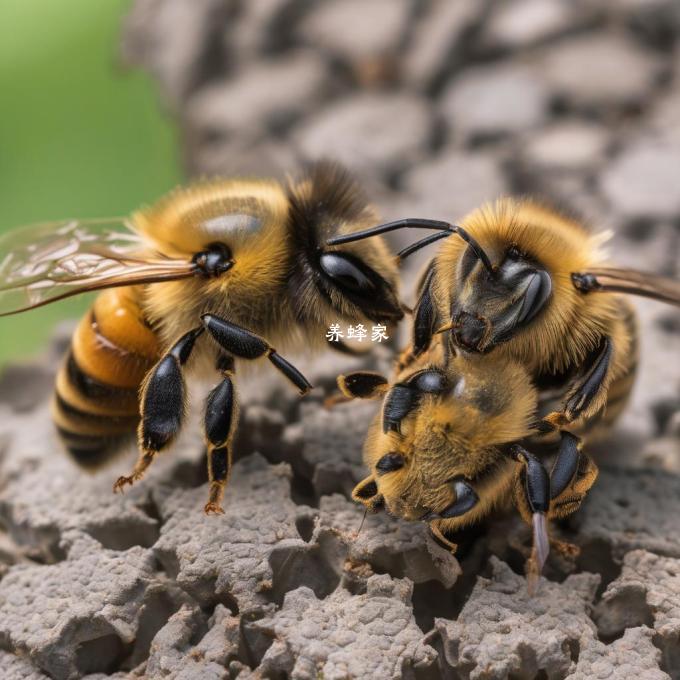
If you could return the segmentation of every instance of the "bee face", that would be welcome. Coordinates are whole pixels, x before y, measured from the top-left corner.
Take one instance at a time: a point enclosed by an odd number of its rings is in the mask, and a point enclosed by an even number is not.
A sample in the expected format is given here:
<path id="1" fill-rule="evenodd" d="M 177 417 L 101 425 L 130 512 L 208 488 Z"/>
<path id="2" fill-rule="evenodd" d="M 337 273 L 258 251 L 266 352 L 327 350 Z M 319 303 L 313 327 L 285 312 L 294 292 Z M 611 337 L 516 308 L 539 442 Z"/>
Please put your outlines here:
<path id="1" fill-rule="evenodd" d="M 479 265 L 468 250 L 462 258 L 460 270 L 460 293 L 451 305 L 452 333 L 455 344 L 468 352 L 485 353 L 514 336 L 520 330 L 528 326 L 544 308 L 552 293 L 552 279 L 547 271 L 514 248 L 510 248 L 492 273 Z"/>

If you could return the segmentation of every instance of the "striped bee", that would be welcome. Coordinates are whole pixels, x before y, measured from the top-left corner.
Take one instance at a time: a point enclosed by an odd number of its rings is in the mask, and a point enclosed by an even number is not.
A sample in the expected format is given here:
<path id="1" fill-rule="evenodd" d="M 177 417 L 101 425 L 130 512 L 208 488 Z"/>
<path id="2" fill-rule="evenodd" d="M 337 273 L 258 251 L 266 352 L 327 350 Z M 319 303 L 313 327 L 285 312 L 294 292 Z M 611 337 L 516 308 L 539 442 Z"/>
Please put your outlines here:
<path id="1" fill-rule="evenodd" d="M 205 513 L 218 513 L 231 467 L 233 436 L 239 414 L 233 375 L 237 364 L 265 357 L 304 395 L 311 387 L 307 379 L 274 348 L 311 351 L 325 345 L 325 332 L 332 321 L 396 322 L 404 316 L 397 296 L 397 265 L 383 242 L 368 242 L 337 248 L 324 245 L 331 236 L 359 231 L 376 222 L 376 217 L 359 186 L 339 166 L 323 160 L 286 184 L 271 180 L 226 179 L 182 188 L 126 219 L 45 224 L 11 232 L 0 240 L 0 315 L 22 312 L 85 291 L 101 290 L 89 312 L 80 321 L 56 381 L 53 417 L 65 445 L 80 464 L 92 467 L 107 459 L 136 428 L 140 453 L 132 473 L 116 480 L 115 491 L 140 479 L 158 452 L 170 445 L 180 431 L 186 410 L 185 370 L 190 366 L 201 376 L 220 374 L 221 380 L 208 396 L 204 421 L 210 488 Z"/>

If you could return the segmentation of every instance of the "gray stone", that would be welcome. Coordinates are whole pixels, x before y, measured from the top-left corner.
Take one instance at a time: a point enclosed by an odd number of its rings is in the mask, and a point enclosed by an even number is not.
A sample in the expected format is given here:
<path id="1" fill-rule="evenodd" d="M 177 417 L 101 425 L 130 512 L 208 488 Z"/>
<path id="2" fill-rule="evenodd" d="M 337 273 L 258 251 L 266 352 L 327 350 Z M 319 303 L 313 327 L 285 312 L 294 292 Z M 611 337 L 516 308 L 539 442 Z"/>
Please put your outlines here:
<path id="1" fill-rule="evenodd" d="M 125 62 L 146 68 L 159 83 L 166 101 L 175 109 L 183 108 L 185 96 L 193 90 L 201 79 L 206 56 L 211 53 L 214 60 L 216 46 L 222 43 L 222 34 L 227 28 L 230 3 L 223 0 L 198 0 L 189 4 L 181 0 L 137 0 L 125 21 L 122 52 Z"/>
<path id="2" fill-rule="evenodd" d="M 597 482 L 580 510 L 573 519 L 579 542 L 587 551 L 599 545 L 606 545 L 616 561 L 621 559 L 630 550 L 642 549 L 680 558 L 680 526 L 676 519 L 680 504 L 680 477 L 652 469 L 620 469 L 602 465 Z"/>
<path id="3" fill-rule="evenodd" d="M 49 676 L 37 670 L 26 658 L 5 652 L 0 650 L 0 674 L 4 680 L 48 680 Z"/>
<path id="4" fill-rule="evenodd" d="M 643 105 L 648 99 L 661 69 L 658 59 L 620 34 L 603 32 L 590 34 L 560 43 L 543 54 L 539 61 L 552 93 L 560 97 L 573 107 L 594 110 L 633 105 Z"/>
<path id="5" fill-rule="evenodd" d="M 541 41 L 559 34 L 573 26 L 576 18 L 576 12 L 570 3 L 559 0 L 513 0 L 502 4 L 493 12 L 489 21 L 486 25 L 484 38 L 493 46 L 497 46 L 514 48 L 521 47 Z"/>
<path id="6" fill-rule="evenodd" d="M 608 586 L 596 608 L 595 619 L 601 635 L 606 638 L 618 637 L 628 629 L 637 626 L 646 625 L 653 628 L 661 638 L 666 652 L 669 656 L 674 648 L 674 658 L 666 667 L 675 667 L 680 661 L 680 648 L 677 643 L 680 638 L 680 562 L 677 558 L 665 557 L 641 550 L 628 552 L 624 558 L 621 575 Z"/>
<path id="7" fill-rule="evenodd" d="M 319 512 L 312 539 L 328 549 L 341 550 L 344 556 L 343 566 L 355 574 L 362 573 L 366 564 L 372 571 L 378 573 L 388 572 L 398 577 L 406 577 L 416 584 L 436 580 L 447 588 L 452 587 L 462 572 L 455 557 L 429 539 L 426 526 L 422 523 L 405 522 L 390 516 L 386 513 L 370 514 L 365 516 L 362 508 L 339 495 L 324 496 L 320 501 Z M 327 544 L 338 543 L 334 547 Z"/>
<path id="8" fill-rule="evenodd" d="M 565 677 L 574 668 L 577 652 L 582 639 L 595 638 L 595 626 L 588 614 L 599 580 L 598 576 L 587 573 L 569 576 L 563 584 L 542 581 L 535 597 L 528 596 L 525 578 L 517 575 L 504 563 L 495 558 L 491 558 L 492 574 L 490 579 L 479 577 L 473 591 L 455 622 L 437 618 L 435 624 L 436 633 L 441 639 L 446 662 L 454 668 L 459 677 L 472 680 L 500 680 L 511 677 L 533 678 L 541 671 L 550 678 Z"/>
<path id="9" fill-rule="evenodd" d="M 443 94 L 440 110 L 441 115 L 457 137 L 464 139 L 519 132 L 539 126 L 546 119 L 549 94 L 537 71 L 528 65 L 512 64 L 481 66 L 467 69 L 454 79 Z"/>
<path id="10" fill-rule="evenodd" d="M 429 10 L 416 24 L 409 48 L 402 57 L 402 72 L 404 77 L 411 86 L 418 90 L 426 90 L 437 77 L 451 69 L 452 65 L 452 53 L 455 53 L 463 35 L 480 21 L 483 11 L 483 4 L 475 0 L 459 0 L 452 2 L 445 0 L 433 0 Z"/>
<path id="11" fill-rule="evenodd" d="M 138 546 L 122 552 L 92 548 L 98 544 L 89 537 L 71 535 L 72 545 L 66 560 L 54 565 L 15 565 L 0 582 L 0 636 L 4 646 L 29 657 L 38 667 L 57 679 L 73 678 L 88 672 L 103 671 L 115 666 L 129 654 L 139 661 L 146 657 L 148 645 L 165 611 L 169 614 L 181 605 L 184 597 L 178 589 L 162 575 L 156 573 L 153 557 L 149 551 Z"/>
<path id="12" fill-rule="evenodd" d="M 396 580 L 387 575 L 375 575 L 368 579 L 366 594 L 354 595 L 340 588 L 323 600 L 318 600 L 310 588 L 302 587 L 286 594 L 282 608 L 271 617 L 255 623 L 255 627 L 275 640 L 264 656 L 261 668 L 265 675 L 284 672 L 297 680 L 321 677 L 336 680 L 351 677 L 402 678 L 407 669 L 424 669 L 432 666 L 436 657 L 435 651 L 421 641 L 422 635 L 414 620 L 410 602 L 412 587 L 408 580 Z"/>
<path id="13" fill-rule="evenodd" d="M 240 635 L 238 618 L 233 616 L 226 608 L 218 604 L 209 623 L 205 621 L 205 617 L 199 609 L 185 605 L 172 615 L 166 624 L 156 635 L 152 641 L 145 669 L 146 677 L 171 677 L 176 680 L 190 680 L 197 678 L 208 680 L 225 680 L 230 677 L 227 669 L 230 663 L 238 659 Z M 200 640 L 195 642 L 196 638 L 206 629 Z"/>
<path id="14" fill-rule="evenodd" d="M 578 122 L 566 122 L 549 127 L 529 136 L 525 143 L 520 144 L 527 161 L 540 169 L 571 170 L 581 170 L 598 166 L 604 159 L 604 155 L 610 140 L 606 128 L 593 124 Z"/>
<path id="15" fill-rule="evenodd" d="M 236 463 L 224 501 L 224 515 L 207 516 L 202 513 L 207 497 L 207 486 L 182 491 L 174 490 L 158 498 L 158 508 L 163 521 L 160 537 L 153 547 L 153 552 L 179 585 L 205 606 L 219 602 L 237 605 L 240 611 L 267 605 L 271 600 L 274 575 L 271 564 L 276 552 L 283 562 L 290 555 L 294 556 L 293 564 L 310 556 L 313 549 L 301 539 L 295 525 L 297 510 L 290 497 L 289 469 L 287 465 L 269 466 L 261 456 L 254 455 Z"/>
<path id="16" fill-rule="evenodd" d="M 680 170 L 680 144 L 666 143 L 652 139 L 643 139 L 630 145 L 606 167 L 601 177 L 601 186 L 605 196 L 615 210 L 628 218 L 637 218 L 642 217 L 654 219 L 677 218 L 680 213 L 680 196 L 677 191 L 678 174 Z"/>
<path id="17" fill-rule="evenodd" d="M 622 637 L 609 644 L 591 640 L 581 647 L 578 662 L 569 678 L 575 680 L 589 680 L 598 679 L 626 680 L 630 678 L 644 678 L 644 680 L 668 680 L 672 677 L 659 668 L 661 653 L 654 644 L 652 630 L 644 627 L 628 628 Z"/>
<path id="18" fill-rule="evenodd" d="M 232 77 L 202 89 L 188 101 L 186 118 L 191 134 L 208 143 L 220 138 L 227 139 L 236 136 L 250 140 L 260 137 L 272 126 L 287 125 L 293 119 L 308 111 L 320 95 L 326 76 L 325 65 L 308 50 L 301 50 L 245 68 Z"/>
<path id="19" fill-rule="evenodd" d="M 318 4 L 302 21 L 298 31 L 304 42 L 316 46 L 322 51 L 328 51 L 355 64 L 374 58 L 384 57 L 396 51 L 403 37 L 410 15 L 410 4 L 408 0 L 373 0 L 367 3 L 362 0 L 332 0 Z"/>
<path id="20" fill-rule="evenodd" d="M 373 173 L 386 173 L 414 163 L 423 157 L 431 132 L 431 116 L 425 101 L 415 96 L 397 94 L 391 95 L 363 94 L 349 97 L 324 109 L 294 137 L 302 152 L 312 158 L 330 155 L 358 173 L 368 177 Z"/>
<path id="21" fill-rule="evenodd" d="M 454 221 L 459 220 L 471 211 L 488 201 L 492 201 L 504 194 L 506 190 L 506 185 L 500 165 L 496 157 L 485 153 L 468 153 L 452 151 L 423 164 L 412 171 L 405 177 L 405 189 L 410 198 L 403 201 L 412 205 L 408 216 L 426 217 Z"/>

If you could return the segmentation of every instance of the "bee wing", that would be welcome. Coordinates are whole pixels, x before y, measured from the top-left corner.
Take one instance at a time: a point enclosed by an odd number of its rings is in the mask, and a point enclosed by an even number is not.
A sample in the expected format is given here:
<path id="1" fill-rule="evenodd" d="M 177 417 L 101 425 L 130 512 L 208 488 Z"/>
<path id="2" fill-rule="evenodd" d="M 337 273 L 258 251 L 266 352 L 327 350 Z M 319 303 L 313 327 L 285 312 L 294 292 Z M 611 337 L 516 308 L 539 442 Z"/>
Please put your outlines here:
<path id="1" fill-rule="evenodd" d="M 197 267 L 189 260 L 171 259 L 151 250 L 146 242 L 125 218 L 104 220 L 75 220 L 38 224 L 11 231 L 0 238 L 0 316 L 26 311 L 80 293 L 112 287 L 178 279 L 194 275 Z"/>
<path id="2" fill-rule="evenodd" d="M 585 291 L 618 292 L 647 297 L 675 305 L 680 307 L 680 281 L 667 277 L 631 269 L 603 267 L 572 275 L 575 284 L 578 289 Z"/>

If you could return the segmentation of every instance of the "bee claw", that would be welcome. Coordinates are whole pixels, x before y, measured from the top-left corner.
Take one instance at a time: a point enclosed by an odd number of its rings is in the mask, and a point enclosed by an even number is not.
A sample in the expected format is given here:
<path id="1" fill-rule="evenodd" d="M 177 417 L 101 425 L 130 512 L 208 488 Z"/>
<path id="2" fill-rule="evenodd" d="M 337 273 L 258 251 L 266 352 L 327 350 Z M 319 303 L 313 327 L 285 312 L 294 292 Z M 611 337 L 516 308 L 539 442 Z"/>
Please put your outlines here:
<path id="1" fill-rule="evenodd" d="M 207 515 L 211 515 L 224 514 L 224 510 L 218 503 L 212 502 L 208 502 L 204 507 L 204 513 Z"/>
<path id="2" fill-rule="evenodd" d="M 128 485 L 132 485 L 136 479 L 132 476 L 120 476 L 113 486 L 113 493 L 120 493 L 124 492 L 125 486 Z"/>

